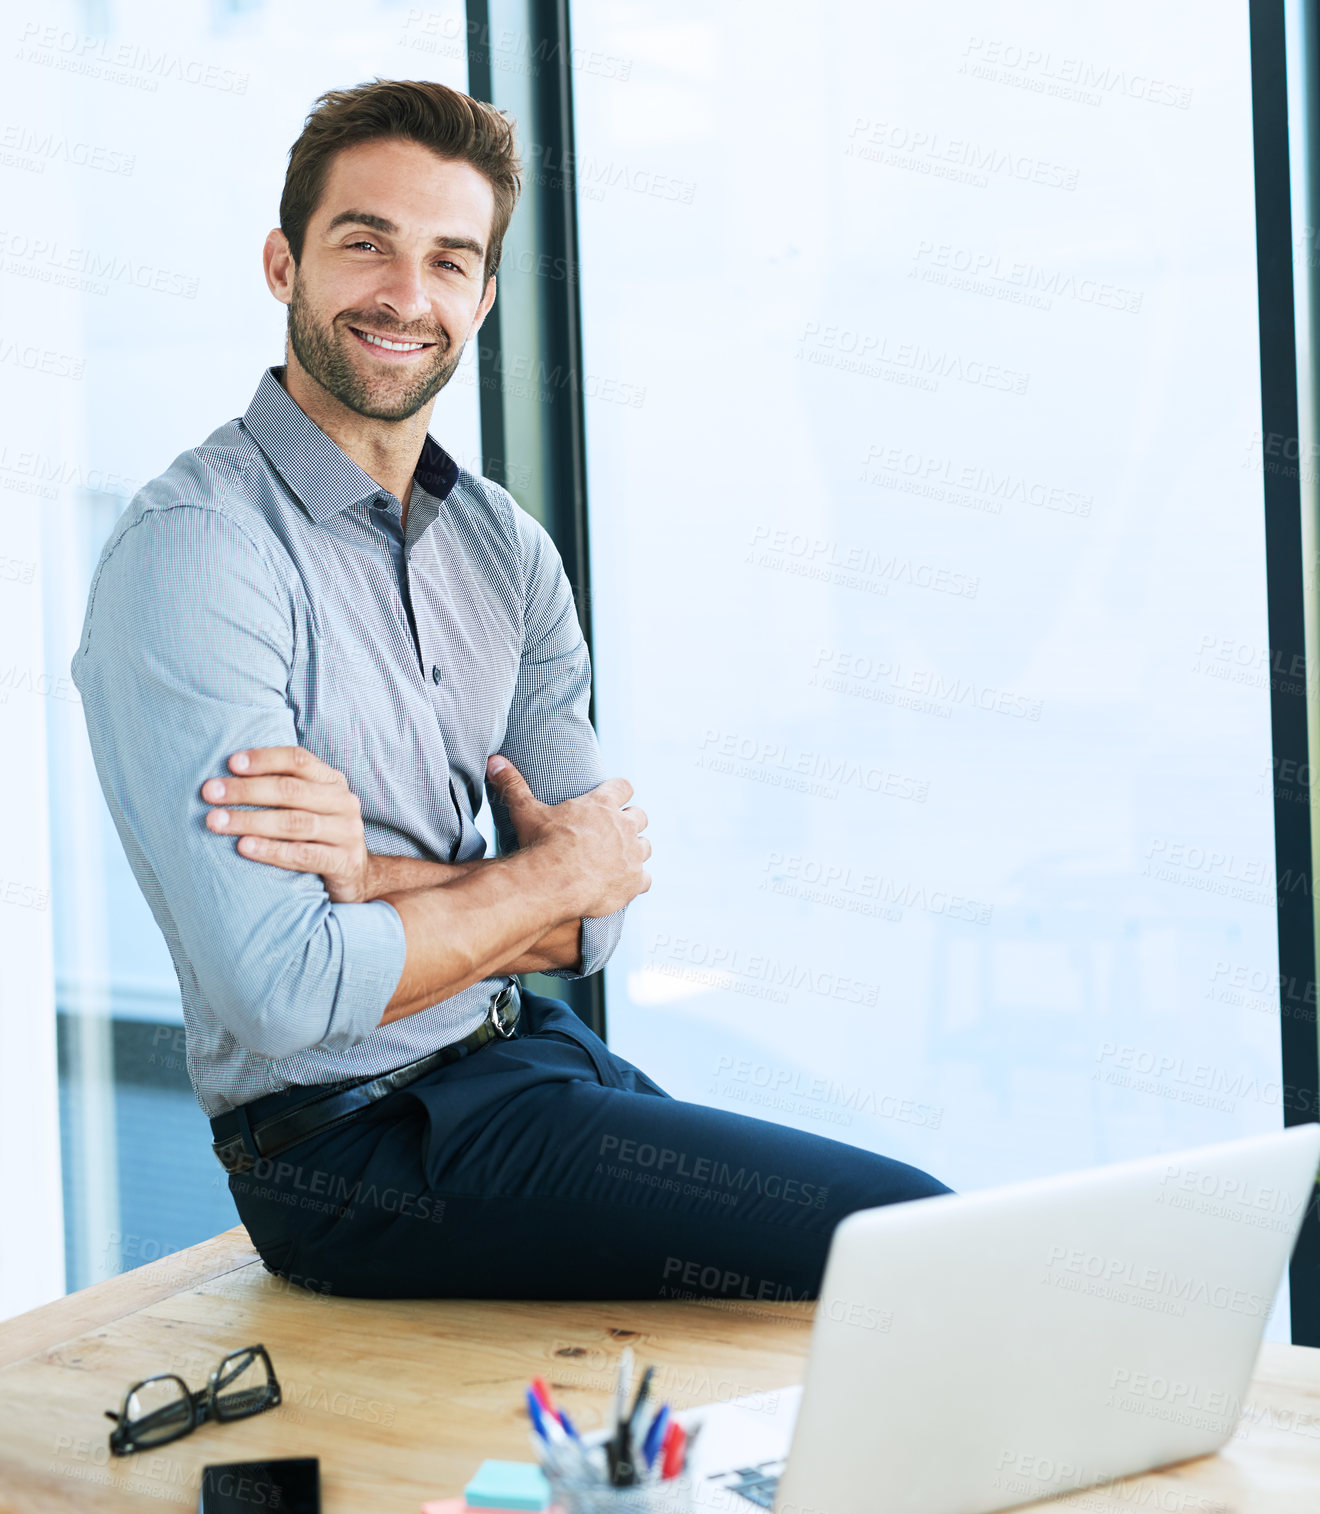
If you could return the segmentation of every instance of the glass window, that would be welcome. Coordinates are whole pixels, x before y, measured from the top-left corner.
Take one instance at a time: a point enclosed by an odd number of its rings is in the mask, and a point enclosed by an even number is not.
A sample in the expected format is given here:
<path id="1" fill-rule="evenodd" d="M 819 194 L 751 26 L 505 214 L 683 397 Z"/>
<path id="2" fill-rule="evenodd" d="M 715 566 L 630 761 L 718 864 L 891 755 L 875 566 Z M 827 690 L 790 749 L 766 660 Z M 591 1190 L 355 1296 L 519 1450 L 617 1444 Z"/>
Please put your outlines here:
<path id="1" fill-rule="evenodd" d="M 210 1131 L 187 1081 L 178 987 L 166 947 L 128 867 L 100 793 L 68 667 L 81 631 L 91 570 L 112 524 L 138 486 L 246 407 L 264 366 L 283 361 L 283 310 L 265 290 L 260 257 L 265 234 L 275 223 L 288 150 L 317 94 L 379 76 L 429 77 L 466 89 L 466 16 L 458 0 L 415 6 L 330 0 L 316 7 L 316 25 L 297 0 L 224 0 L 188 5 L 153 3 L 35 9 L 6 68 L 7 119 L 19 124 L 5 169 L 4 273 L 14 299 L 5 316 L 5 339 L 20 356 L 9 364 L 3 462 L 8 509 L 26 503 L 41 513 L 40 586 L 24 613 L 44 619 L 44 719 L 49 769 L 50 922 L 53 934 L 67 1286 L 76 1288 L 210 1236 L 237 1222 L 221 1170 L 209 1151 Z M 477 390 L 471 353 L 437 404 L 432 432 L 465 465 L 478 466 Z"/>
<path id="2" fill-rule="evenodd" d="M 610 1040 L 675 1094 L 817 1131 L 916 1163 L 963 1190 L 1281 1126 L 1274 847 L 1247 8 L 1213 7 L 1190 32 L 1178 7 L 907 6 L 850 4 L 834 11 L 576 0 L 574 42 L 583 57 L 627 59 L 626 81 L 584 68 L 575 75 L 597 701 L 608 770 L 628 775 L 651 819 L 654 880 L 606 973 Z"/>

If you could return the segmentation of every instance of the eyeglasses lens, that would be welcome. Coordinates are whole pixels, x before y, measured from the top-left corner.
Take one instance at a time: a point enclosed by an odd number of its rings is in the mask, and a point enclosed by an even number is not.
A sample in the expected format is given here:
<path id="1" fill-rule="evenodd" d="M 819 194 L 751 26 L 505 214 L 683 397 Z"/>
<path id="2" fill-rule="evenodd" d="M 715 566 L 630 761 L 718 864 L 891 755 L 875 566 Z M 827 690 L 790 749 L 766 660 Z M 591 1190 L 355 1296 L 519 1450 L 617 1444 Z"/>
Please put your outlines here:
<path id="1" fill-rule="evenodd" d="M 160 1377 L 141 1384 L 129 1395 L 127 1404 L 129 1428 L 133 1440 L 138 1446 L 148 1447 L 174 1438 L 191 1424 L 192 1407 L 184 1384 L 176 1377 Z"/>
<path id="2" fill-rule="evenodd" d="M 239 1418 L 254 1413 L 268 1405 L 271 1396 L 270 1379 L 266 1359 L 262 1354 L 245 1350 L 234 1354 L 223 1361 L 217 1375 L 215 1399 L 217 1415 L 223 1419 Z"/>

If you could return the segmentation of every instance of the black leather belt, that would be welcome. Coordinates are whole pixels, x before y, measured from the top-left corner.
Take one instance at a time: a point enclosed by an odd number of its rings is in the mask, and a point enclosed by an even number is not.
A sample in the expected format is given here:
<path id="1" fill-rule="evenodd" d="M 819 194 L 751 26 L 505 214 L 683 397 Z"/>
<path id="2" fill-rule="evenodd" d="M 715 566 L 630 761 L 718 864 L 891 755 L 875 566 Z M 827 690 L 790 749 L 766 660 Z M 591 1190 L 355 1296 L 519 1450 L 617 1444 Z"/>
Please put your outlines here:
<path id="1" fill-rule="evenodd" d="M 428 1073 L 471 1054 L 492 1040 L 512 1037 L 521 1011 L 521 992 L 516 980 L 492 996 L 487 1018 L 472 1034 L 427 1056 L 380 1075 L 317 1087 L 302 1101 L 267 1118 L 252 1122 L 246 1112 L 263 1101 L 212 1119 L 214 1154 L 227 1172 L 239 1175 L 252 1169 L 258 1158 L 270 1158 L 316 1133 L 347 1120 L 372 1103 L 404 1087 Z M 244 1126 L 251 1140 L 245 1140 Z"/>

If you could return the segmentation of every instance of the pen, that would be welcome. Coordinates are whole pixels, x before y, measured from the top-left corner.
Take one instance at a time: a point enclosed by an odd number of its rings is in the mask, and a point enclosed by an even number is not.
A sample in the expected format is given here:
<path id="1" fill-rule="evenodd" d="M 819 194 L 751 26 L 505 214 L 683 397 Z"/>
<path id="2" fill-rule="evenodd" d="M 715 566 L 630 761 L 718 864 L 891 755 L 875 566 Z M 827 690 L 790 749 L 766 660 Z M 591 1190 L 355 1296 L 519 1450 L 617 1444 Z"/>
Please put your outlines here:
<path id="1" fill-rule="evenodd" d="M 655 1373 L 655 1366 L 646 1366 L 629 1415 L 629 1436 L 634 1441 L 638 1440 L 641 1427 L 641 1416 L 643 1408 L 649 1396 L 651 1386 Z"/>
<path id="2" fill-rule="evenodd" d="M 654 1466 L 669 1422 L 670 1409 L 668 1403 L 663 1403 L 653 1419 L 643 1441 L 643 1455 L 648 1467 Z"/>
<path id="3" fill-rule="evenodd" d="M 533 1379 L 530 1390 L 543 1412 L 543 1418 L 556 1420 L 572 1442 L 580 1447 L 582 1444 L 580 1435 L 566 1411 L 557 1407 L 543 1378 L 539 1376 Z"/>
<path id="4" fill-rule="evenodd" d="M 528 1413 L 534 1429 L 537 1435 L 548 1444 L 549 1440 L 542 1406 L 536 1394 L 532 1388 L 528 1388 L 525 1395 Z"/>
<path id="5" fill-rule="evenodd" d="M 591 1474 L 591 1462 L 586 1449 L 574 1429 L 571 1437 L 562 1426 L 559 1416 L 546 1410 L 534 1389 L 528 1388 L 525 1395 L 528 1412 L 534 1431 L 532 1442 L 546 1466 L 558 1470 L 562 1475 Z"/>
<path id="6" fill-rule="evenodd" d="M 666 1432 L 660 1476 L 664 1479 L 672 1479 L 682 1470 L 687 1436 L 682 1426 L 673 1420 Z"/>
<path id="7" fill-rule="evenodd" d="M 615 1392 L 615 1429 L 607 1447 L 611 1486 L 632 1486 L 637 1480 L 627 1412 L 633 1365 L 633 1351 L 626 1345 L 620 1355 Z"/>
<path id="8" fill-rule="evenodd" d="M 619 1422 L 615 1436 L 606 1444 L 609 1461 L 610 1484 L 617 1487 L 632 1486 L 639 1481 L 634 1460 L 634 1449 L 628 1423 L 626 1420 Z"/>
<path id="9" fill-rule="evenodd" d="M 616 1423 L 623 1423 L 626 1414 L 628 1397 L 631 1390 L 631 1383 L 633 1368 L 633 1353 L 631 1347 L 625 1346 L 621 1352 L 616 1383 L 615 1408 Z"/>

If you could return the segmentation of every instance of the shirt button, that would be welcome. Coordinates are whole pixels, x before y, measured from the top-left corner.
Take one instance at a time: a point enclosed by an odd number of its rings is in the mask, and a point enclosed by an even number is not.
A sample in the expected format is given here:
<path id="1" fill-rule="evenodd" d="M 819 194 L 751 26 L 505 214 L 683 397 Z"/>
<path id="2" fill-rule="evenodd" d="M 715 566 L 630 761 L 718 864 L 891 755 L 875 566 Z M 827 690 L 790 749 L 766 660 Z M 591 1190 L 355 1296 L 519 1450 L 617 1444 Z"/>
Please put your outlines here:
<path id="1" fill-rule="evenodd" d="M 441 680 L 441 675 L 439 667 L 434 664 L 431 671 L 434 684 L 439 684 Z"/>

